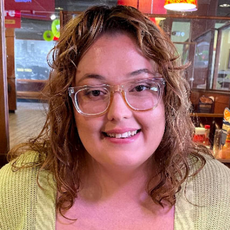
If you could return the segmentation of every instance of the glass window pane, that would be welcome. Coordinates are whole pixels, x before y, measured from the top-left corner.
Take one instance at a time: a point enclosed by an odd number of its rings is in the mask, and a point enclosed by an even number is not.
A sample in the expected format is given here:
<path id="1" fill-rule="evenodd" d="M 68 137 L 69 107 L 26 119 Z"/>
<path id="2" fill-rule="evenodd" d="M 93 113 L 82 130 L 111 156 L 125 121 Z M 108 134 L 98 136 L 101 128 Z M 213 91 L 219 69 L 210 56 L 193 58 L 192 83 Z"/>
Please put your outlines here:
<path id="1" fill-rule="evenodd" d="M 44 40 L 22 40 L 16 39 L 15 42 L 15 66 L 16 78 L 19 79 L 41 80 L 47 80 L 49 75 L 50 68 L 47 63 L 47 55 L 49 51 L 53 48 L 54 44 L 54 42 L 48 42 Z"/>
<path id="2" fill-rule="evenodd" d="M 215 84 L 215 89 L 222 90 L 229 90 L 230 88 L 230 27 L 224 27 L 224 28 L 219 30 L 220 36 L 221 34 L 220 41 L 220 52 L 218 66 L 218 75 Z"/>
<path id="3" fill-rule="evenodd" d="M 189 41 L 190 31 L 190 22 L 177 21 L 173 21 L 171 35 L 171 40 L 174 42 L 187 42 Z"/>

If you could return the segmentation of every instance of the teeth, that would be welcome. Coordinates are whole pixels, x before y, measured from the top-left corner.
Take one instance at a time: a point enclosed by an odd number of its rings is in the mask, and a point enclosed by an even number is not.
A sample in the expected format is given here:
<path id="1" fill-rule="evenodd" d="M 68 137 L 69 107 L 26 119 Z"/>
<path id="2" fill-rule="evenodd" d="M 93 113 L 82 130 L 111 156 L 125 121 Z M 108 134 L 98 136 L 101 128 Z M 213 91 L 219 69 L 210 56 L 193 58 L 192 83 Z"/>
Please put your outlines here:
<path id="1" fill-rule="evenodd" d="M 114 138 L 119 138 L 117 139 L 122 138 L 127 138 L 133 136 L 137 133 L 137 130 L 133 131 L 129 131 L 124 133 L 118 134 L 114 134 L 112 133 L 108 134 L 107 132 L 107 136 Z"/>

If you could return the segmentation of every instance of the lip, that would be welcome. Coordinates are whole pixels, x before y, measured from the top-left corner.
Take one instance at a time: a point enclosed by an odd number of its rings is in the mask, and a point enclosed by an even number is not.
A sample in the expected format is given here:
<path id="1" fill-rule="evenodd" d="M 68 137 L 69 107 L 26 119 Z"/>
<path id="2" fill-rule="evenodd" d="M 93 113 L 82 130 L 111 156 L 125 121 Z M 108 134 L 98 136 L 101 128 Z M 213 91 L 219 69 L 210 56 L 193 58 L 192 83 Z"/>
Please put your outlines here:
<path id="1" fill-rule="evenodd" d="M 134 131 L 138 130 L 137 131 L 141 129 L 139 128 L 124 128 L 120 129 L 114 129 L 106 131 L 107 130 L 103 131 L 103 133 L 114 134 L 121 134 L 127 132 L 131 131 L 130 132 Z"/>
<path id="2" fill-rule="evenodd" d="M 110 143 L 119 144 L 126 144 L 134 142 L 140 135 L 141 131 L 141 129 L 126 128 L 124 129 L 115 129 L 101 132 L 103 133 L 103 139 L 110 142 Z M 137 133 L 133 136 L 128 137 L 124 138 L 118 138 L 110 137 L 106 135 L 105 134 L 105 133 L 110 134 L 122 134 L 128 132 L 134 132 L 132 131 L 137 131 Z"/>

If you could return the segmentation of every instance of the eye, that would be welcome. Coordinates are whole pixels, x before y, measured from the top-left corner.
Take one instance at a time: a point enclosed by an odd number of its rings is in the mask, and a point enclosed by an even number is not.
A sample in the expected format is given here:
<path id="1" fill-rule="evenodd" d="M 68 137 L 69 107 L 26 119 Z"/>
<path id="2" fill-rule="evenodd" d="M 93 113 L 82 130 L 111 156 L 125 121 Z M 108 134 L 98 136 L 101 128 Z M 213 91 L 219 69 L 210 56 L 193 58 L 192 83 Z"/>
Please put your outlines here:
<path id="1" fill-rule="evenodd" d="M 99 96 L 104 93 L 99 90 L 93 90 L 91 91 L 90 91 L 86 94 L 91 95 L 95 97 Z"/>
<path id="2" fill-rule="evenodd" d="M 88 89 L 85 91 L 85 95 L 91 97 L 96 97 L 105 95 L 107 93 L 104 89 L 104 91 L 99 89 L 96 89 L 92 90 Z"/>
<path id="3" fill-rule="evenodd" d="M 87 100 L 104 100 L 109 94 L 108 95 L 108 91 L 107 89 L 102 87 L 103 88 L 87 88 L 83 90 L 81 95 L 86 99 L 87 97 Z"/>
<path id="4" fill-rule="evenodd" d="M 132 88 L 130 91 L 131 92 L 141 92 L 147 90 L 151 89 L 150 88 L 150 86 L 146 84 L 142 84 L 144 83 L 137 85 L 133 87 Z"/>

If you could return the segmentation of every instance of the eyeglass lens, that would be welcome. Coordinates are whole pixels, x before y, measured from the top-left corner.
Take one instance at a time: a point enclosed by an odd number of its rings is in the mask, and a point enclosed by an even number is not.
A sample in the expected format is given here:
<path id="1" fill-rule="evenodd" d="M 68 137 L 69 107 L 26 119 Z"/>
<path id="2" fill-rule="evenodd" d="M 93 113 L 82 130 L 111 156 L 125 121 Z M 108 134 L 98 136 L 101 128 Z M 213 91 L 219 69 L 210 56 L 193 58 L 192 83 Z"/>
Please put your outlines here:
<path id="1" fill-rule="evenodd" d="M 123 96 L 126 102 L 132 109 L 137 110 L 148 110 L 153 108 L 157 106 L 161 92 L 160 93 L 161 87 L 159 82 L 151 81 L 141 81 L 137 82 L 122 85 Z M 111 86 L 105 85 L 103 86 L 88 86 L 77 91 L 75 95 L 75 101 L 76 105 L 80 111 L 84 114 L 92 115 L 101 113 L 105 112 L 108 108 L 110 104 L 111 99 L 111 95 L 114 93 Z"/>

